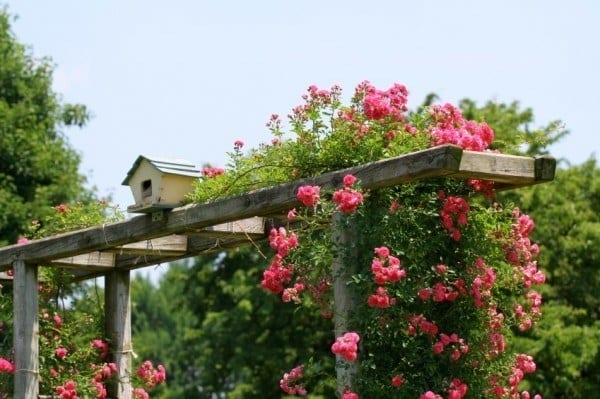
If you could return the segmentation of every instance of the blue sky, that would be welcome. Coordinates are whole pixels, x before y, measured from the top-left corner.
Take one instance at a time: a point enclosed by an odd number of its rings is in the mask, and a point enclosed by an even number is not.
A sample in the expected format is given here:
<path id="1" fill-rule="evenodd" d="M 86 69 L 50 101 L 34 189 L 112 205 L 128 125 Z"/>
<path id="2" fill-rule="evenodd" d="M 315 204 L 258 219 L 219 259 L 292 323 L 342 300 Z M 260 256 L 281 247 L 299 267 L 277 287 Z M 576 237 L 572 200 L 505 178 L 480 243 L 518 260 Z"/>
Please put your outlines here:
<path id="1" fill-rule="evenodd" d="M 560 118 L 572 133 L 551 149 L 554 156 L 577 164 L 600 152 L 600 135 L 596 128 L 600 96 L 600 23 L 600 3 L 594 0 L 466 1 L 288 1 L 143 1 L 9 0 L 9 12 L 18 15 L 12 29 L 20 41 L 30 46 L 35 56 L 50 56 L 56 65 L 54 87 L 68 101 L 86 104 L 95 116 L 86 128 L 66 131 L 71 145 L 82 154 L 82 171 L 103 195 L 112 194 L 114 202 L 124 208 L 134 202 L 128 188 L 119 185 L 139 154 L 185 158 L 199 165 L 208 162 L 222 167 L 235 140 L 241 139 L 250 147 L 271 139 L 264 125 L 271 113 L 286 115 L 311 83 L 326 88 L 338 83 L 350 94 L 356 84 L 366 79 L 383 89 L 395 82 L 406 84 L 410 92 L 409 105 L 417 106 L 428 92 L 436 92 L 444 101 L 455 102 L 467 96 L 481 104 L 489 99 L 505 102 L 516 100 L 535 111 L 537 127 Z"/>

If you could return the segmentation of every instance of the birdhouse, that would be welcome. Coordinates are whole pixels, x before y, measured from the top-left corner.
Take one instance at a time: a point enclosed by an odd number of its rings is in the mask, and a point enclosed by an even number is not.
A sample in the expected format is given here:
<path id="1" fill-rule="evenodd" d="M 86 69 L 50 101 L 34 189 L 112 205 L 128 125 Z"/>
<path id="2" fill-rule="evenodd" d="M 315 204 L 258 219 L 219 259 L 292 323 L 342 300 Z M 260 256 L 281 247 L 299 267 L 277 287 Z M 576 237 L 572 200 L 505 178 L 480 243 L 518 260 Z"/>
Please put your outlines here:
<path id="1" fill-rule="evenodd" d="M 149 157 L 140 155 L 133 164 L 122 184 L 130 186 L 136 203 L 127 207 L 127 211 L 131 213 L 151 213 L 158 210 L 174 208 L 180 206 L 186 195 L 192 191 L 194 182 L 201 176 L 201 172 L 191 162 L 181 159 L 161 158 Z"/>

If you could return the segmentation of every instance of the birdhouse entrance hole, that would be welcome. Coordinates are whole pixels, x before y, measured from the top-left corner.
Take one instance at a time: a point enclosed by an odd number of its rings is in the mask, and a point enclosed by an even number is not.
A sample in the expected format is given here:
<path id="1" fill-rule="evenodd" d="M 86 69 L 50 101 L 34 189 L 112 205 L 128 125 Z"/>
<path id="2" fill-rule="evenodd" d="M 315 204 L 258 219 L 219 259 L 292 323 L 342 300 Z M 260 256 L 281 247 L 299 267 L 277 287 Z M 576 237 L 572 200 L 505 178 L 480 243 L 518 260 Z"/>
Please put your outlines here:
<path id="1" fill-rule="evenodd" d="M 141 185 L 142 191 L 142 199 L 146 199 L 152 197 L 152 181 L 150 179 L 142 181 Z"/>

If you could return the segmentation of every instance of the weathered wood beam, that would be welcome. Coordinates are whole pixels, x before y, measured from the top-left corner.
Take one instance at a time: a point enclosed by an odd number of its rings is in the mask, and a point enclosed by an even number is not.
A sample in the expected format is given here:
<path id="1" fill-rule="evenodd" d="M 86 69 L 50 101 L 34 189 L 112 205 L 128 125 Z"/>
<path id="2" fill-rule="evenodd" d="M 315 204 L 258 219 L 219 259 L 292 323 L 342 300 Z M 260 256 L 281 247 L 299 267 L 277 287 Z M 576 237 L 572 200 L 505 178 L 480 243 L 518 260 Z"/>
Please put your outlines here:
<path id="1" fill-rule="evenodd" d="M 237 237 L 244 238 L 242 237 L 255 238 L 263 236 L 265 232 L 265 222 L 263 217 L 254 217 L 246 219 L 237 220 L 204 228 L 195 232 L 187 233 L 207 237 L 216 238 Z"/>
<path id="2" fill-rule="evenodd" d="M 154 218 L 150 215 L 144 215 L 132 218 L 126 221 L 106 224 L 37 240 L 18 246 L 14 245 L 0 249 L 0 268 L 9 267 L 12 262 L 20 257 L 26 262 L 42 264 L 50 260 L 68 257 L 98 250 L 103 250 L 135 242 L 172 234 L 179 234 L 236 220 L 282 212 L 300 204 L 296 198 L 296 191 L 299 186 L 306 184 L 319 185 L 326 190 L 341 186 L 343 177 L 350 172 L 360 179 L 364 188 L 373 188 L 396 184 L 430 176 L 448 175 L 458 170 L 462 150 L 454 146 L 439 146 L 431 149 L 341 170 L 272 187 L 257 190 L 237 196 L 203 204 L 192 204 L 166 212 L 164 218 Z"/>
<path id="3" fill-rule="evenodd" d="M 131 310 L 130 287 L 130 272 L 126 270 L 116 270 L 107 274 L 105 280 L 105 319 L 106 337 L 108 338 L 111 350 L 112 359 L 117 367 L 117 378 L 111 384 L 107 386 L 108 396 L 112 398 L 121 399 L 132 399 L 132 391 L 131 376 L 133 372 L 132 367 L 132 357 L 133 351 L 131 335 Z"/>
<path id="4" fill-rule="evenodd" d="M 133 255 L 129 254 L 121 255 L 117 255 L 115 269 L 122 270 L 131 270 L 139 268 L 171 262 L 204 254 L 226 250 L 248 244 L 249 240 L 245 238 L 231 237 L 218 239 L 196 236 L 190 236 L 188 240 L 188 250 L 185 254 L 165 256 L 166 255 Z M 71 271 L 75 280 L 79 281 L 101 276 L 106 273 L 106 270 L 102 271 L 81 268 L 76 270 Z M 259 239 L 253 239 L 253 243 L 263 240 L 266 236 Z"/>
<path id="5" fill-rule="evenodd" d="M 187 237 L 184 235 L 170 235 L 168 236 L 127 244 L 106 250 L 118 254 L 151 255 L 178 255 L 185 254 L 187 250 Z"/>
<path id="6" fill-rule="evenodd" d="M 111 269 L 115 267 L 115 254 L 113 253 L 95 251 L 88 253 L 74 256 L 50 261 L 52 266 L 59 266 L 67 268 L 74 268 L 76 269 L 83 268 L 91 270 L 100 270 L 106 271 L 107 269 Z"/>
<path id="7" fill-rule="evenodd" d="M 502 183 L 517 183 L 521 184 L 524 182 L 533 183 L 535 180 L 535 158 L 515 156 L 485 152 L 463 151 L 458 172 L 453 174 L 452 177 L 460 178 L 493 180 Z"/>
<path id="8" fill-rule="evenodd" d="M 484 177 L 490 180 L 508 180 L 516 186 L 536 183 L 537 167 L 530 167 L 533 158 L 507 156 L 500 154 L 467 152 L 458 147 L 447 145 L 328 173 L 246 193 L 241 195 L 203 204 L 191 204 L 165 213 L 163 218 L 154 218 L 150 215 L 139 216 L 123 222 L 112 223 L 33 241 L 23 245 L 0 248 L 0 272 L 9 267 L 13 261 L 20 258 L 29 263 L 44 264 L 52 260 L 73 256 L 93 251 L 104 250 L 136 242 L 173 234 L 183 234 L 195 232 L 201 229 L 237 220 L 280 213 L 299 205 L 296 195 L 297 188 L 303 184 L 320 185 L 324 191 L 340 187 L 344 176 L 351 173 L 360 179 L 363 188 L 370 189 L 399 184 L 429 177 L 453 176 L 459 178 Z M 517 177 L 509 178 L 510 170 L 521 171 Z M 461 159 L 466 152 L 466 159 L 461 170 Z M 549 174 L 551 168 L 545 166 L 544 171 Z M 549 159 L 548 166 L 554 161 Z"/>
<path id="9" fill-rule="evenodd" d="M 14 382 L 14 398 L 37 398 L 39 391 L 39 334 L 38 311 L 38 266 L 27 264 L 21 260 L 16 260 L 13 265 L 14 274 L 13 291 L 13 298 L 14 314 L 13 318 L 14 328 L 14 334 L 13 339 L 15 363 Z"/>

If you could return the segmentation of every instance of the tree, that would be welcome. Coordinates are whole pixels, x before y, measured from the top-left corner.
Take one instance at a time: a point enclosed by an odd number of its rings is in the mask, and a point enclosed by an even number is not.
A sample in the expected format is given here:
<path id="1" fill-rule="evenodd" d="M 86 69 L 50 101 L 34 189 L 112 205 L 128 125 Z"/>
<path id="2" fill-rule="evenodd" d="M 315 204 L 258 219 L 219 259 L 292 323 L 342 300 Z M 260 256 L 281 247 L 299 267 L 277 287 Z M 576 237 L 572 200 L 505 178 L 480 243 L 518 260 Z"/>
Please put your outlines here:
<path id="1" fill-rule="evenodd" d="M 0 6 L 0 245 L 14 243 L 30 222 L 49 214 L 52 206 L 90 196 L 90 191 L 84 188 L 85 177 L 78 172 L 80 157 L 67 141 L 61 129 L 71 126 L 83 127 L 90 117 L 85 105 L 63 103 L 60 97 L 52 88 L 53 63 L 47 58 L 35 58 L 26 46 L 20 43 L 11 30 L 11 17 L 5 7 Z"/>
<path id="2" fill-rule="evenodd" d="M 600 169 L 593 158 L 583 164 L 559 171 L 553 183 L 522 190 L 520 198 L 522 208 L 529 211 L 538 223 L 532 236 L 541 244 L 540 262 L 548 277 L 548 286 L 544 293 L 545 298 L 544 315 L 537 329 L 521 337 L 520 347 L 529 347 L 538 361 L 539 370 L 530 382 L 535 389 L 544 390 L 546 399 L 566 397 L 583 398 L 597 397 L 600 384 L 600 323 L 599 319 L 600 301 L 597 294 L 600 290 Z"/>
<path id="3" fill-rule="evenodd" d="M 267 261 L 253 253 L 253 248 L 246 247 L 226 252 L 198 257 L 192 265 L 180 264 L 172 265 L 159 282 L 158 289 L 147 282 L 136 278 L 132 287 L 133 307 L 133 320 L 132 325 L 136 352 L 145 357 L 162 359 L 170 372 L 168 386 L 163 398 L 274 398 L 283 396 L 278 384 L 280 376 L 289 364 L 300 360 L 300 354 L 307 351 L 314 355 L 329 352 L 331 322 L 326 319 L 316 320 L 309 313 L 277 300 L 263 290 L 258 283 Z M 329 398 L 333 395 L 332 387 L 323 386 L 318 389 Z M 333 370 L 332 362 L 320 365 L 323 369 Z"/>

